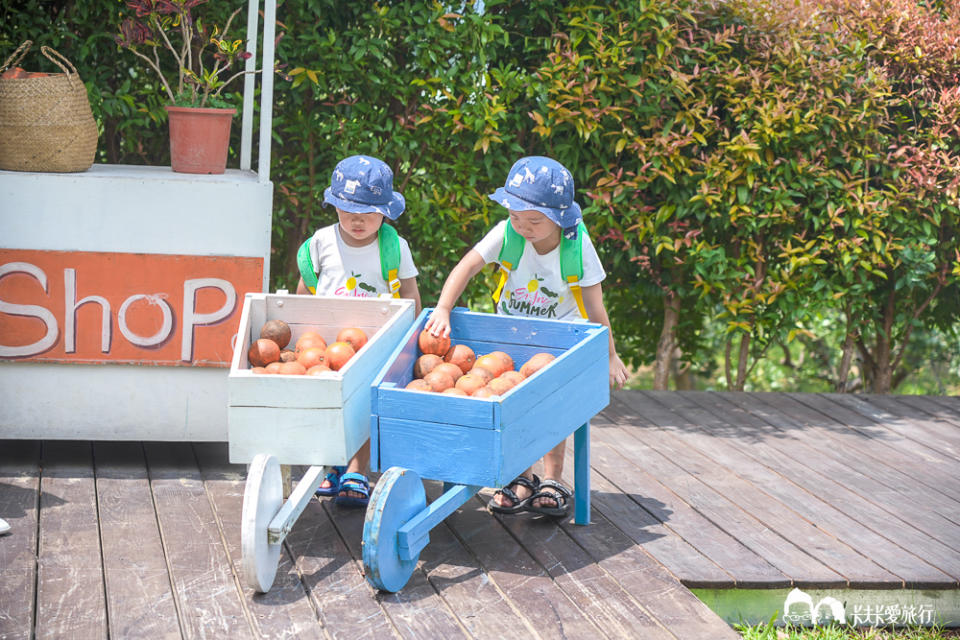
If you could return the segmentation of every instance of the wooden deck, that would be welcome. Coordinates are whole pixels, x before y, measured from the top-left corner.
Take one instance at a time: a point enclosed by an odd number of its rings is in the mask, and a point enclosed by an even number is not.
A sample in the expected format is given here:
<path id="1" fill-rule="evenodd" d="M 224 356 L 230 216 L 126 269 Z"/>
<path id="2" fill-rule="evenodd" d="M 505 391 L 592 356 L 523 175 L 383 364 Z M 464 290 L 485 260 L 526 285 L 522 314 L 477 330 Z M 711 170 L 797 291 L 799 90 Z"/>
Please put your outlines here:
<path id="1" fill-rule="evenodd" d="M 313 500 L 288 537 L 276 583 L 270 594 L 255 596 L 238 579 L 243 467 L 227 464 L 224 444 L 0 441 L 0 513 L 14 529 L 0 540 L 0 638 L 118 638 L 395 637 L 724 639 L 739 636 L 687 589 L 871 588 L 957 591 L 960 579 L 960 398 L 631 391 L 614 393 L 610 406 L 592 423 L 593 525 L 583 527 L 531 517 L 495 518 L 483 509 L 486 491 L 436 528 L 409 585 L 397 595 L 375 594 L 363 580 L 359 559 L 363 513 Z M 429 481 L 428 494 L 435 498 L 441 487 Z"/>

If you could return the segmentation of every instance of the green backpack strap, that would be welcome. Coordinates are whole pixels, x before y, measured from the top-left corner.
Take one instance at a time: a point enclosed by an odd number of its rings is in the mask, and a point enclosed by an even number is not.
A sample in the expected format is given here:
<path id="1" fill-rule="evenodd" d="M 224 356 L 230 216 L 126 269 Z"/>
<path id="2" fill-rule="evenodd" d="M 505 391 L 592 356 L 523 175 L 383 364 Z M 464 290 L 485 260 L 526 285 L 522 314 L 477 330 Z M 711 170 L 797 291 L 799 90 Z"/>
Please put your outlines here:
<path id="1" fill-rule="evenodd" d="M 571 240 L 561 236 L 560 251 L 561 274 L 563 279 L 569 286 L 577 304 L 579 312 L 583 318 L 588 318 L 582 298 L 582 292 L 578 282 L 583 276 L 582 243 L 587 231 L 585 226 L 581 220 L 577 228 L 577 237 Z M 508 218 L 505 228 L 503 245 L 498 257 L 501 267 L 499 284 L 493 294 L 494 304 L 498 304 L 510 272 L 516 267 L 522 255 L 525 243 L 525 239 L 513 228 Z"/>
<path id="2" fill-rule="evenodd" d="M 515 231 L 509 219 L 507 219 L 505 228 L 503 244 L 497 260 L 500 264 L 500 279 L 497 287 L 492 295 L 495 306 L 499 303 L 503 288 L 508 278 L 510 271 L 515 269 L 522 255 L 525 244 L 525 240 L 522 235 Z"/>
<path id="3" fill-rule="evenodd" d="M 315 294 L 318 281 L 318 275 L 314 268 L 309 249 L 311 238 L 308 238 L 299 248 L 297 256 L 297 262 L 301 277 L 305 285 L 311 294 Z"/>
<path id="4" fill-rule="evenodd" d="M 586 228 L 581 219 L 577 227 L 577 235 L 575 239 L 569 240 L 565 236 L 561 236 L 560 251 L 561 273 L 564 280 L 569 286 L 577 304 L 579 312 L 584 319 L 588 318 L 582 298 L 582 293 L 579 281 L 583 276 L 582 243 L 586 232 Z"/>
<path id="5" fill-rule="evenodd" d="M 381 271 L 384 279 L 387 283 L 392 297 L 399 298 L 400 282 L 398 276 L 398 272 L 400 264 L 400 245 L 398 233 L 394 227 L 383 222 L 378 232 L 378 240 L 380 256 Z"/>
<path id="6" fill-rule="evenodd" d="M 398 273 L 400 262 L 400 249 L 399 236 L 395 228 L 384 223 L 378 232 L 378 241 L 382 274 L 389 287 L 393 297 L 399 297 L 400 283 L 398 277 Z M 297 261 L 301 277 L 305 285 L 311 294 L 315 294 L 318 281 L 318 275 L 314 268 L 309 249 L 311 238 L 309 238 L 298 248 Z"/>
<path id="7" fill-rule="evenodd" d="M 587 232 L 582 220 L 578 225 L 576 238 L 571 240 L 562 235 L 560 248 L 561 270 L 562 276 L 565 281 L 569 281 L 569 276 L 576 276 L 577 280 L 583 277 L 582 245 L 583 237 Z"/>

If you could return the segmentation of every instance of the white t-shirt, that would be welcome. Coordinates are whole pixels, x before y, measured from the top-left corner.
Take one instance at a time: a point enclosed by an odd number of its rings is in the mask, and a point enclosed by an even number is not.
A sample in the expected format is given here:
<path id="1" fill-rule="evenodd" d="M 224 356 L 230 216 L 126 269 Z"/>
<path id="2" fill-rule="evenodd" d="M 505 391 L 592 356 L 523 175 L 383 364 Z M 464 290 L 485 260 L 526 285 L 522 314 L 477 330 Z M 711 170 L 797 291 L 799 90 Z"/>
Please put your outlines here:
<path id="1" fill-rule="evenodd" d="M 508 315 L 522 315 L 552 319 L 583 320 L 568 284 L 563 279 L 561 274 L 559 246 L 546 254 L 538 254 L 530 242 L 525 242 L 523 252 L 516 268 L 510 272 L 496 311 Z M 606 275 L 589 235 L 585 234 L 582 243 L 583 276 L 579 283 L 582 288 L 602 282 Z M 506 219 L 494 226 L 474 248 L 488 264 L 497 262 L 503 243 Z"/>
<path id="2" fill-rule="evenodd" d="M 310 240 L 309 249 L 314 268 L 319 272 L 316 295 L 358 297 L 376 297 L 382 294 L 391 294 L 388 285 L 382 274 L 378 242 L 373 242 L 363 247 L 353 247 L 346 244 L 340 236 L 339 223 L 335 224 L 319 229 Z M 398 270 L 398 279 L 417 277 L 418 273 L 413 261 L 411 252 L 405 239 L 399 237 L 400 263 Z"/>

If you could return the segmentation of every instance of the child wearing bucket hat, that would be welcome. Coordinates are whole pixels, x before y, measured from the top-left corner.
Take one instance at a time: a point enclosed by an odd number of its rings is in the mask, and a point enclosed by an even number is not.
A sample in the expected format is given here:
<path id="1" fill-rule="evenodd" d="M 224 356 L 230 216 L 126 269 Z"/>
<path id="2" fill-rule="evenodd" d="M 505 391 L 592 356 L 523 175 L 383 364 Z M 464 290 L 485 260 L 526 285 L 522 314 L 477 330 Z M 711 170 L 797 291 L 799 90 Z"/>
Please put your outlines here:
<path id="1" fill-rule="evenodd" d="M 574 199 L 574 181 L 568 170 L 552 158 L 532 156 L 519 159 L 511 168 L 504 185 L 488 197 L 509 210 L 508 218 L 494 226 L 460 261 L 447 277 L 437 304 L 425 326 L 436 336 L 445 336 L 450 334 L 450 313 L 468 283 L 488 263 L 499 263 L 501 271 L 500 283 L 494 294 L 497 313 L 567 320 L 590 320 L 611 327 L 603 301 L 601 283 L 606 274 L 582 221 L 581 209 Z M 552 516 L 565 516 L 573 494 L 561 481 L 566 443 L 561 442 L 543 458 L 544 477 L 543 482 L 529 469 L 495 494 L 488 504 L 490 511 L 509 514 L 530 511 Z M 626 369 L 616 352 L 611 330 L 609 341 L 610 367 L 610 384 L 621 387 L 627 378 Z"/>
<path id="2" fill-rule="evenodd" d="M 313 293 L 317 295 L 359 297 L 378 297 L 382 295 L 412 299 L 419 315 L 421 302 L 416 280 L 418 273 L 407 242 L 383 219 L 396 220 L 405 209 L 405 198 L 393 189 L 393 172 L 383 161 L 366 155 L 354 155 L 341 160 L 333 170 L 330 185 L 324 192 L 323 205 L 334 205 L 339 222 L 320 229 L 301 246 L 297 257 L 301 275 L 297 290 L 298 294 Z M 317 496 L 335 496 L 337 505 L 365 507 L 369 498 L 370 487 L 365 471 L 369 464 L 369 441 L 367 441 L 349 462 L 347 468 L 337 467 L 327 475 L 317 492 Z"/>

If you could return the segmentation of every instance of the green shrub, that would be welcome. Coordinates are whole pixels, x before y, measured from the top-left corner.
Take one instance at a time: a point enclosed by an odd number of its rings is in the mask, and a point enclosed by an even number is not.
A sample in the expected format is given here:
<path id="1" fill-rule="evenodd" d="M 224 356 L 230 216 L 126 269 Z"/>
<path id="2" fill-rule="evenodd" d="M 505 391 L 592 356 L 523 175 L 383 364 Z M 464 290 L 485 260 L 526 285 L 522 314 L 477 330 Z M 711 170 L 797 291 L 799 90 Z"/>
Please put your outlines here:
<path id="1" fill-rule="evenodd" d="M 505 213 L 485 196 L 503 183 L 511 163 L 522 155 L 549 154 L 573 170 L 586 220 L 609 274 L 603 290 L 622 357 L 636 368 L 654 362 L 654 387 L 663 388 L 682 370 L 723 377 L 725 389 L 750 389 L 752 376 L 775 377 L 773 357 L 800 376 L 795 385 L 885 392 L 897 387 L 938 344 L 960 360 L 960 250 L 957 198 L 960 181 L 960 29 L 955 3 L 890 0 L 776 2 L 772 0 L 639 0 L 602 6 L 572 1 L 487 0 L 480 12 L 472 1 L 456 8 L 419 0 L 391 0 L 375 3 L 279 2 L 277 58 L 285 67 L 275 86 L 271 179 L 274 183 L 272 287 L 296 285 L 295 248 L 317 228 L 334 222 L 334 211 L 319 206 L 333 166 L 343 156 L 364 152 L 387 160 L 409 205 L 397 225 L 414 252 L 424 305 L 431 306 L 454 263 Z M 168 164 L 163 97 L 140 63 L 113 42 L 124 10 L 121 2 L 27 1 L 0 6 L 0 51 L 9 52 L 27 37 L 58 49 L 76 64 L 89 90 L 101 134 L 99 162 Z M 488 310 L 493 274 L 472 282 L 460 303 Z M 206 9 L 228 12 L 231 7 L 211 4 Z M 55 71 L 39 58 L 39 70 Z"/>

